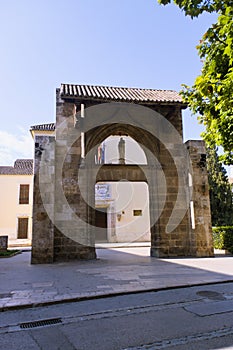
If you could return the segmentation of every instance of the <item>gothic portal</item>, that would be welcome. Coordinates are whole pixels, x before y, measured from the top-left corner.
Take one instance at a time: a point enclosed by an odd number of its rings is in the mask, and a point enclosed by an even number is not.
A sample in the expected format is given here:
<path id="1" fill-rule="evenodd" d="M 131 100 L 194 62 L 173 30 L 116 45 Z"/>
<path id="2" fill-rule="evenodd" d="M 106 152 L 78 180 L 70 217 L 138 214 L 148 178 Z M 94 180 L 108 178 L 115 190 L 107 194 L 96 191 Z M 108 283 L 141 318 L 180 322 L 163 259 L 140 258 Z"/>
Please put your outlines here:
<path id="1" fill-rule="evenodd" d="M 95 238 L 97 232 L 101 234 L 101 227 L 96 225 L 95 184 L 117 181 L 144 182 L 148 185 L 151 246 L 151 257 L 162 257 L 192 256 L 196 257 L 213 256 L 209 194 L 204 141 L 189 141 L 183 144 L 182 133 L 182 111 L 186 106 L 179 95 L 175 91 L 62 84 L 60 89 L 57 88 L 55 135 L 42 134 L 35 136 L 35 160 L 32 252 L 32 263 L 48 263 L 73 259 L 96 259 Z M 118 145 L 119 159 L 118 164 L 105 164 L 101 159 L 100 146 L 104 140 L 113 134 L 121 137 Z M 128 135 L 140 145 L 146 155 L 146 164 L 126 164 L 125 159 L 125 139 Z M 119 213 L 112 212 L 112 221 L 119 219 Z"/>

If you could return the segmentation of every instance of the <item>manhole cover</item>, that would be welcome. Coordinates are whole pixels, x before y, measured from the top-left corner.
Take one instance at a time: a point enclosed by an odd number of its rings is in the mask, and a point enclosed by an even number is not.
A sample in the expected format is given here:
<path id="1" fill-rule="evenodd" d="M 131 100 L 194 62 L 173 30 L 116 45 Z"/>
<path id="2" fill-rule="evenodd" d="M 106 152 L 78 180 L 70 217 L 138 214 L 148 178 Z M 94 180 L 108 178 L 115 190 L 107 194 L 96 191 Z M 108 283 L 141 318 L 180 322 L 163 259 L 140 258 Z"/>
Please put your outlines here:
<path id="1" fill-rule="evenodd" d="M 199 297 L 200 296 L 210 299 L 217 300 L 223 300 L 225 299 L 223 295 L 221 293 L 213 291 L 199 291 L 196 293 Z"/>

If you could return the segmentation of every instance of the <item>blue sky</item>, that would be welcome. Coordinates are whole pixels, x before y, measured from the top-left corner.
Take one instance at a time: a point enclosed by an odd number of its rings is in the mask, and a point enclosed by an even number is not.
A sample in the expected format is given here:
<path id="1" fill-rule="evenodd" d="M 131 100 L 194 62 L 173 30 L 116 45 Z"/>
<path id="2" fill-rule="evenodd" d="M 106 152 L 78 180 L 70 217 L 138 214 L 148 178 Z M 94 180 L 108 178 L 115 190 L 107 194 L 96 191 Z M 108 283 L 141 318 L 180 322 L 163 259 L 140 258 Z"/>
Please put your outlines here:
<path id="1" fill-rule="evenodd" d="M 215 15 L 205 14 L 193 20 L 187 17 L 174 5 L 160 6 L 155 0 L 41 0 L 10 0 L 1 2 L 0 21 L 0 45 L 1 49 L 0 66 L 1 125 L 0 130 L 0 165 L 11 165 L 16 158 L 32 157 L 32 144 L 29 129 L 31 125 L 55 121 L 55 89 L 63 83 L 90 84 L 180 90 L 182 82 L 191 85 L 201 69 L 201 63 L 195 48 L 205 31 L 215 19 Z M 184 139 L 198 139 L 202 128 L 187 110 L 184 114 Z"/>

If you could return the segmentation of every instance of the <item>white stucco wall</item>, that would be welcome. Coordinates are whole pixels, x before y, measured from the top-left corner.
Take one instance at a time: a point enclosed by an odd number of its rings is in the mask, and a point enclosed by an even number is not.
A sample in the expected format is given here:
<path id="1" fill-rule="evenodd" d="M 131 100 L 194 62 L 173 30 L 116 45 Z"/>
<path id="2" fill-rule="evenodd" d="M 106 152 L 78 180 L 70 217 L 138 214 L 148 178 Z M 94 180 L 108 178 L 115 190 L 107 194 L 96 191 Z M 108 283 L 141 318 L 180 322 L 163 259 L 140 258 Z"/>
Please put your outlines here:
<path id="1" fill-rule="evenodd" d="M 0 235 L 8 235 L 8 245 L 26 245 L 31 244 L 32 228 L 32 213 L 33 191 L 33 175 L 0 175 L 0 194 L 1 192 L 0 201 Z M 17 239 L 18 219 L 20 217 L 29 217 L 28 228 L 28 239 Z M 29 184 L 29 190 L 30 194 L 29 197 L 29 204 L 19 204 L 19 196 L 20 184 Z"/>
<path id="2" fill-rule="evenodd" d="M 148 187 L 146 183 L 126 182 L 120 182 L 116 183 L 112 183 L 112 194 L 115 201 L 116 223 L 116 234 L 118 243 L 119 242 L 146 241 L 150 241 L 149 213 L 149 204 Z M 134 210 L 141 210 L 142 214 L 141 216 L 134 216 Z"/>
<path id="3" fill-rule="evenodd" d="M 109 183 L 111 187 L 111 199 L 102 198 L 102 201 L 96 201 L 96 207 L 107 207 L 108 223 L 108 241 L 121 243 L 125 242 L 144 241 L 150 241 L 149 200 L 148 186 L 146 183 L 136 182 L 113 182 Z M 147 160 L 144 151 L 138 143 L 129 136 L 123 136 L 125 143 L 125 164 L 147 164 Z M 120 140 L 120 136 L 110 136 L 104 141 L 105 145 L 105 164 L 119 164 L 119 155 L 118 144 Z M 134 216 L 133 210 L 142 210 L 142 216 Z"/>
<path id="4" fill-rule="evenodd" d="M 148 187 L 147 183 L 127 182 L 117 182 L 105 183 L 105 185 L 110 185 L 110 191 L 111 195 L 109 199 L 105 200 L 96 200 L 96 207 L 107 207 L 108 223 L 108 241 L 111 242 L 120 242 L 118 243 L 139 241 L 143 242 L 150 241 L 149 200 Z M 134 210 L 141 210 L 141 216 L 134 216 Z"/>

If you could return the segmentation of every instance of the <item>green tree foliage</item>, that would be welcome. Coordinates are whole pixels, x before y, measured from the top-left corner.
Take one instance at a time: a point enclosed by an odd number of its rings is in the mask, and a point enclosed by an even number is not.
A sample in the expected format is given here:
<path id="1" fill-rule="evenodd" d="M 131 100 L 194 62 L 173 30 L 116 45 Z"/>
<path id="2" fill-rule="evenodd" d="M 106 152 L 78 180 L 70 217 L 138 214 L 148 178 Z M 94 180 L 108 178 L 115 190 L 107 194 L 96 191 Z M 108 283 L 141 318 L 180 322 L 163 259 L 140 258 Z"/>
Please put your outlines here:
<path id="1" fill-rule="evenodd" d="M 227 7 L 232 7 L 232 0 L 173 0 L 175 1 L 169 0 L 159 0 L 157 1 L 161 4 L 166 5 L 173 2 L 178 6 L 180 7 L 180 9 L 184 11 L 186 15 L 188 15 L 192 18 L 199 16 L 201 13 L 206 12 L 210 12 L 208 13 L 222 11 Z"/>
<path id="2" fill-rule="evenodd" d="M 224 226 L 220 227 L 213 227 L 212 230 L 213 234 L 213 238 L 214 248 L 217 249 L 225 249 L 229 251 L 229 252 L 233 254 L 233 226 Z"/>
<path id="3" fill-rule="evenodd" d="M 228 180 L 227 174 L 225 169 L 220 161 L 218 156 L 216 147 L 207 148 L 207 168 L 209 180 L 210 198 L 212 221 L 212 226 L 226 226 L 233 225 L 233 195 L 231 186 Z"/>
<path id="4" fill-rule="evenodd" d="M 217 22 L 210 27 L 205 34 L 197 47 L 199 55 L 203 63 L 203 67 L 201 73 L 196 79 L 192 87 L 183 84 L 182 94 L 184 99 L 189 105 L 192 112 L 199 114 L 199 119 L 205 126 L 206 130 L 202 135 L 208 145 L 216 144 L 218 146 L 222 146 L 224 152 L 219 159 L 228 165 L 233 164 L 233 0 L 174 0 L 174 3 L 180 7 L 186 14 L 192 17 L 196 17 L 205 11 L 210 12 L 218 12 Z M 158 0 L 160 3 L 165 5 L 172 2 L 172 0 Z"/>

